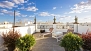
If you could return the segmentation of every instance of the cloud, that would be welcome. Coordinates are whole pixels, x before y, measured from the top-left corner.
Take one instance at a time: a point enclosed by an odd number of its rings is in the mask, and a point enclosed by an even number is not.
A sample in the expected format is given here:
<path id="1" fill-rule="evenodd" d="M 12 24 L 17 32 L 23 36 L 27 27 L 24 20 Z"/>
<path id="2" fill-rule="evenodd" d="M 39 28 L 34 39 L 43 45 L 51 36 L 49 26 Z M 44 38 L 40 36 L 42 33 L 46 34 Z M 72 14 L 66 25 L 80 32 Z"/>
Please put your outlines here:
<path id="1" fill-rule="evenodd" d="M 50 13 L 46 12 L 42 12 L 38 15 L 41 16 L 50 16 Z"/>
<path id="2" fill-rule="evenodd" d="M 87 10 L 91 9 L 91 0 L 86 1 L 88 2 L 83 2 L 83 1 L 77 4 L 75 4 L 73 8 L 71 8 L 72 11 L 68 13 L 81 13 Z"/>
<path id="3" fill-rule="evenodd" d="M 88 11 L 83 11 L 86 12 L 90 12 Z"/>
<path id="4" fill-rule="evenodd" d="M 73 17 L 64 15 L 59 17 L 61 18 L 59 19 L 71 19 Z"/>
<path id="5" fill-rule="evenodd" d="M 17 9 L 19 9 L 29 11 L 33 11 L 34 12 L 38 10 L 39 9 L 33 6 L 31 8 L 30 6 L 26 8 L 24 6 L 20 8 Z"/>
<path id="6" fill-rule="evenodd" d="M 5 0 L 0 2 L 0 7 L 5 8 L 12 9 L 14 7 L 18 7 L 18 5 L 24 5 L 24 3 L 26 3 L 30 0 Z M 32 2 L 32 4 L 36 4 L 34 3 Z"/>
<path id="7" fill-rule="evenodd" d="M 24 8 L 28 11 L 34 11 L 34 12 L 38 10 L 38 8 L 37 8 L 33 6 L 34 7 L 30 7 Z"/>
<path id="8" fill-rule="evenodd" d="M 0 13 L 0 15 L 4 15 L 4 13 Z"/>
<path id="9" fill-rule="evenodd" d="M 24 0 L 10 0 L 13 2 L 17 4 L 25 3 L 24 2 Z"/>
<path id="10" fill-rule="evenodd" d="M 31 5 L 36 3 L 32 2 L 30 3 L 26 4 L 28 5 Z"/>
<path id="11" fill-rule="evenodd" d="M 62 22 L 74 22 L 74 17 L 67 15 L 62 15 L 64 16 L 59 16 L 61 17 L 57 20 L 60 20 Z"/>
<path id="12" fill-rule="evenodd" d="M 54 10 L 58 7 L 53 7 L 53 11 Z"/>
<path id="13" fill-rule="evenodd" d="M 9 11 L 5 9 L 1 9 L 0 12 L 1 13 L 6 14 L 12 16 L 14 15 L 14 11 Z M 16 16 L 21 17 L 27 17 L 27 15 L 21 14 L 20 11 L 16 11 L 15 14 Z"/>
<path id="14" fill-rule="evenodd" d="M 22 15 L 18 10 L 17 12 L 16 10 L 15 15 L 20 17 Z"/>
<path id="15" fill-rule="evenodd" d="M 33 18 L 35 17 L 35 15 L 31 15 L 28 17 Z"/>
<path id="16" fill-rule="evenodd" d="M 56 14 L 50 14 L 50 16 L 54 16 L 59 17 L 62 15 Z"/>
<path id="17" fill-rule="evenodd" d="M 63 13 L 66 14 L 70 14 L 67 12 Z"/>
<path id="18" fill-rule="evenodd" d="M 11 11 L 9 11 L 5 9 L 1 9 L 0 12 L 4 14 L 14 15 L 13 14 L 13 12 Z"/>
<path id="19" fill-rule="evenodd" d="M 25 3 L 26 3 L 30 0 L 26 0 Z"/>
<path id="20" fill-rule="evenodd" d="M 27 17 L 29 15 L 21 15 L 21 17 Z"/>
<path id="21" fill-rule="evenodd" d="M 53 16 L 60 17 L 60 15 L 58 14 L 54 14 L 47 12 L 41 12 L 37 15 L 45 17 L 46 16 Z"/>
<path id="22" fill-rule="evenodd" d="M 15 4 L 12 2 L 7 1 L 3 1 L 1 2 L 0 3 L 0 7 L 5 8 L 13 9 L 11 8 L 14 7 Z"/>
<path id="23" fill-rule="evenodd" d="M 23 7 L 17 9 L 24 9 L 24 5 Z"/>
<path id="24" fill-rule="evenodd" d="M 79 22 L 87 22 L 91 22 L 91 15 L 87 16 L 86 16 L 82 18 L 79 18 Z M 83 20 L 84 20 L 85 21 L 83 21 Z"/>
<path id="25" fill-rule="evenodd" d="M 26 5 L 31 5 L 33 3 L 29 3 Z"/>

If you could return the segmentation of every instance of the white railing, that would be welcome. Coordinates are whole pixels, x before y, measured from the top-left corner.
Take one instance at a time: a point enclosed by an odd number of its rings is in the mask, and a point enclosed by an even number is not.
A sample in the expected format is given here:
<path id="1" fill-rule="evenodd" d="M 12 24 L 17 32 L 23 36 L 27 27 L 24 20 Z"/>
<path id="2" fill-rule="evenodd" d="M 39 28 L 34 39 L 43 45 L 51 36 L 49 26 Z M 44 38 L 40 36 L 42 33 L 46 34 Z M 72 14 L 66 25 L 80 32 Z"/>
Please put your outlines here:
<path id="1" fill-rule="evenodd" d="M 56 24 L 56 29 L 63 29 L 74 28 L 74 25 L 66 25 Z M 54 28 L 54 25 L 53 24 L 49 25 L 48 24 L 45 24 L 41 25 L 37 25 L 37 29 L 48 29 L 52 27 Z"/>
<path id="2" fill-rule="evenodd" d="M 37 25 L 37 28 L 40 29 L 48 29 L 52 27 L 53 27 L 53 25 L 49 25 L 45 24 L 47 25 Z"/>
<path id="3" fill-rule="evenodd" d="M 37 32 L 40 32 L 41 29 L 45 29 L 46 32 L 47 30 L 48 32 L 49 28 L 54 28 L 54 30 L 58 30 L 63 32 L 68 32 L 66 30 L 70 28 L 74 28 L 74 25 L 68 25 L 56 24 L 40 24 L 42 25 L 38 24 L 37 25 Z M 64 31 L 64 30 L 65 30 L 66 31 Z"/>

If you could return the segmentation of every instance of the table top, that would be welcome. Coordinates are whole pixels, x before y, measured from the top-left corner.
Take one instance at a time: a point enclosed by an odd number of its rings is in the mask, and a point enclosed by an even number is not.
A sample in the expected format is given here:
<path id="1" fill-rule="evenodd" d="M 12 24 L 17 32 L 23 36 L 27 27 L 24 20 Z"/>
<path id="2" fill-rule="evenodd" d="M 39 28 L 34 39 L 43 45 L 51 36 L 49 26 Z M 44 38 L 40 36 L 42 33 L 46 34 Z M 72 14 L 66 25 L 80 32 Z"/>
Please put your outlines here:
<path id="1" fill-rule="evenodd" d="M 62 34 L 62 32 L 56 32 L 56 34 Z"/>

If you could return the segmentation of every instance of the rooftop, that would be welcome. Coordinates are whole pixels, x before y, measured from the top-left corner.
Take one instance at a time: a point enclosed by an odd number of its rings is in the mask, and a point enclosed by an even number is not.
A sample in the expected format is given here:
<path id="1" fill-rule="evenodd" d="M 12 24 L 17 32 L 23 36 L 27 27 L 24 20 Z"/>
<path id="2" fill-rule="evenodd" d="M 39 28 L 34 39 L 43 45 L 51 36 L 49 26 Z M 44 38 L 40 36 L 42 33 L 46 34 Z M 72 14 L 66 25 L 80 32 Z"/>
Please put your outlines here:
<path id="1" fill-rule="evenodd" d="M 39 35 L 41 33 L 36 33 L 32 36 L 34 36 L 36 40 L 36 44 L 34 46 L 32 51 L 65 51 L 64 48 L 59 46 L 59 42 L 56 41 L 56 39 L 51 37 L 51 35 L 48 35 L 43 38 L 42 35 L 40 38 Z"/>

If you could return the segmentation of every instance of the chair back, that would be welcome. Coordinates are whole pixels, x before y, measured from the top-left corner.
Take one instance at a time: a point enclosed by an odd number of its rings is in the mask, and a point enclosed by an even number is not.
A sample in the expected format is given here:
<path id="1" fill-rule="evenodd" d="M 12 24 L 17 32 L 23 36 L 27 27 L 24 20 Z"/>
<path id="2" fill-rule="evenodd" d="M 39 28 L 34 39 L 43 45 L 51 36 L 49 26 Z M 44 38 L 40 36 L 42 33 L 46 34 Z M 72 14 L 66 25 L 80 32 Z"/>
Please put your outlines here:
<path id="1" fill-rule="evenodd" d="M 67 33 L 71 32 L 74 33 L 74 30 L 73 29 L 69 29 L 68 28 Z"/>
<path id="2" fill-rule="evenodd" d="M 53 29 L 54 28 L 50 28 L 49 30 L 51 34 L 52 33 Z"/>

